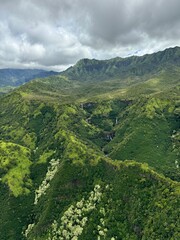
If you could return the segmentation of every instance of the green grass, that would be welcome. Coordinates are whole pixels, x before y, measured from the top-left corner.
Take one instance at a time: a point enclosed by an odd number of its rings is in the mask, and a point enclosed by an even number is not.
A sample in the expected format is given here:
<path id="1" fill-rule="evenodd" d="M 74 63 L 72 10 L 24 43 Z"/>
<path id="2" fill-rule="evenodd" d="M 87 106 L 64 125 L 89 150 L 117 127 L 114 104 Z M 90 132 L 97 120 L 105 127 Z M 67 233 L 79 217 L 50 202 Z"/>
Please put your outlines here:
<path id="1" fill-rule="evenodd" d="M 29 177 L 30 171 L 30 167 L 32 163 L 30 160 L 30 153 L 29 149 L 13 143 L 0 141 L 0 166 L 2 177 L 1 179 L 2 183 L 6 183 L 8 186 L 13 195 L 16 197 L 23 194 L 27 194 L 31 191 L 29 189 L 31 186 L 31 181 Z"/>

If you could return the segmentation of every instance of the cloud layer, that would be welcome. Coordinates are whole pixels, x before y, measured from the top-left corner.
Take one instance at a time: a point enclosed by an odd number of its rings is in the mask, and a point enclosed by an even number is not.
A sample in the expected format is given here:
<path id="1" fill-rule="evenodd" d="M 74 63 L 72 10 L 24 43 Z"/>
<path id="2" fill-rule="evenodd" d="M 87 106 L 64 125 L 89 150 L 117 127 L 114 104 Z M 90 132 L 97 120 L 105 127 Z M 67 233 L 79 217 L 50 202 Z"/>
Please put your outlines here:
<path id="1" fill-rule="evenodd" d="M 180 45 L 180 13 L 179 15 L 180 4 L 180 0 L 173 0 L 169 1 L 165 0 L 71 0 L 5 0 L 0 0 L 0 68 L 11 67 L 26 68 L 24 67 L 39 68 L 61 70 L 73 64 L 81 58 L 95 58 L 102 59 L 120 56 L 127 56 L 135 54 L 141 55 L 145 53 L 149 53 L 173 46 Z"/>

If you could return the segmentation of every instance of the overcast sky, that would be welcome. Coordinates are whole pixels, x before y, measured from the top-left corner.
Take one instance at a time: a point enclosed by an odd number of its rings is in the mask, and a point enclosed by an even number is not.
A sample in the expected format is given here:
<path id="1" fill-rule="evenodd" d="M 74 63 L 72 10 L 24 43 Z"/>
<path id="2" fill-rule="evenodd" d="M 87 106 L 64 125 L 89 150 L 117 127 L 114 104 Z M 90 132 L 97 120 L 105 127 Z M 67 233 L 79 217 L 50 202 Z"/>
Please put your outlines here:
<path id="1" fill-rule="evenodd" d="M 10 67 L 19 68 L 38 68 L 60 70 L 64 69 L 71 65 L 75 64 L 80 58 L 87 58 L 106 59 L 118 56 L 123 57 L 134 55 L 141 55 L 164 49 L 168 47 L 180 46 L 180 0 L 0 0 L 0 68 Z"/>

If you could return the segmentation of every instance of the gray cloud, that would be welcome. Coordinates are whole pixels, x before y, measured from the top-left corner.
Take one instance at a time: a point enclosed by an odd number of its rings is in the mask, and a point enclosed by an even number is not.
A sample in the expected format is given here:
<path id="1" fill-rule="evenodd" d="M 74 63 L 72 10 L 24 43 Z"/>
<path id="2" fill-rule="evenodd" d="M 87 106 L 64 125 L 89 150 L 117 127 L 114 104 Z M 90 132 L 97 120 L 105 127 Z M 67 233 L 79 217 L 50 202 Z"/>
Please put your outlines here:
<path id="1" fill-rule="evenodd" d="M 0 67 L 31 67 L 61 70 L 74 63 L 82 57 L 105 59 L 117 56 L 128 56 L 135 53 L 142 54 L 164 49 L 171 46 L 180 45 L 180 13 L 179 15 L 180 4 L 180 0 L 173 0 L 169 1 L 165 0 L 71 0 L 30 0 L 26 1 L 22 0 L 0 0 Z"/>

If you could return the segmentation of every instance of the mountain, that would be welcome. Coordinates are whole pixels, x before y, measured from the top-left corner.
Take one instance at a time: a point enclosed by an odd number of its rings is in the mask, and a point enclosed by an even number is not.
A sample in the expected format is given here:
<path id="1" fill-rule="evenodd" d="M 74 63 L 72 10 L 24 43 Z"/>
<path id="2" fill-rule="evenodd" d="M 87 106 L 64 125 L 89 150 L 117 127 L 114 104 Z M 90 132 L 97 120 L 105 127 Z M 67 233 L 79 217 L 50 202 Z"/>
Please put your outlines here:
<path id="1" fill-rule="evenodd" d="M 34 240 L 78 239 L 83 240 L 101 239 L 114 240 L 179 239 L 179 212 L 180 176 L 179 172 L 180 140 L 180 72 L 179 61 L 176 52 L 180 48 L 176 48 L 146 56 L 149 60 L 164 55 L 156 64 L 156 70 L 145 70 L 142 76 L 128 71 L 122 76 L 115 73 L 113 78 L 106 76 L 108 70 L 95 72 L 94 68 L 86 74 L 83 65 L 78 76 L 68 76 L 70 70 L 75 69 L 79 63 L 61 74 L 33 80 L 0 97 L 0 184 L 1 188 L 0 201 L 0 231 L 2 240 L 19 240 L 23 239 Z M 99 80 L 98 75 L 104 76 Z M 146 58 L 143 56 L 136 59 Z M 90 75 L 95 77 L 89 79 Z"/>
<path id="2" fill-rule="evenodd" d="M 48 71 L 36 69 L 12 69 L 8 68 L 6 69 L 0 69 L 0 90 L 1 92 L 5 92 L 9 90 L 9 89 L 13 89 L 13 88 L 23 84 L 35 78 L 47 77 L 49 76 L 59 74 L 56 72 L 52 71 Z"/>
<path id="3" fill-rule="evenodd" d="M 0 69 L 0 92 L 7 92 L 15 87 L 19 86 L 33 79 L 38 78 L 42 78 L 50 76 L 59 74 L 66 77 L 71 80 L 81 81 L 96 82 L 108 80 L 109 81 L 110 79 L 114 81 L 121 79 L 120 84 L 121 82 L 121 87 L 124 86 L 130 85 L 139 81 L 145 81 L 151 77 L 149 76 L 155 75 L 163 71 L 171 71 L 172 69 L 177 70 L 180 66 L 179 64 L 180 60 L 180 47 L 174 47 L 152 54 L 147 54 L 143 56 L 134 56 L 126 58 L 122 58 L 118 57 L 108 60 L 84 59 L 79 60 L 75 65 L 60 73 L 52 71 L 48 71 L 36 69 Z"/>
<path id="4" fill-rule="evenodd" d="M 101 81 L 106 79 L 110 79 L 131 77 L 135 78 L 136 77 L 140 77 L 144 76 L 145 78 L 149 78 L 149 74 L 151 75 L 166 69 L 168 70 L 176 67 L 180 68 L 180 47 L 174 47 L 176 48 L 171 48 L 152 54 L 147 54 L 143 56 L 135 56 L 124 58 L 117 57 L 109 60 L 83 59 L 77 62 L 78 63 L 74 66 L 61 73 L 71 79 L 75 80 L 84 81 Z"/>

